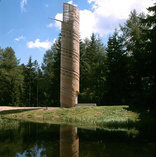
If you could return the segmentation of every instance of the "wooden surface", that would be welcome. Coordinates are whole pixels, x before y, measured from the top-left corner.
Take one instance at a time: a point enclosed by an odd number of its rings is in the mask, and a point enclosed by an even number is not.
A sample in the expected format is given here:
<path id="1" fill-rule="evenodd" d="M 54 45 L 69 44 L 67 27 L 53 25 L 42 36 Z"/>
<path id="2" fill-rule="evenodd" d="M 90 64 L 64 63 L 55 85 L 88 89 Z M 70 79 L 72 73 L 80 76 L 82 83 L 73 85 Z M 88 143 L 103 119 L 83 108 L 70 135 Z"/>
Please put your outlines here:
<path id="1" fill-rule="evenodd" d="M 78 9 L 74 6 L 70 4 L 64 3 L 63 8 L 63 18 L 62 27 L 61 34 L 62 32 L 61 45 L 61 74 L 60 81 L 61 79 L 60 88 L 60 103 L 62 107 L 71 107 L 75 106 L 76 103 L 77 105 L 77 97 L 79 93 L 79 13 Z"/>

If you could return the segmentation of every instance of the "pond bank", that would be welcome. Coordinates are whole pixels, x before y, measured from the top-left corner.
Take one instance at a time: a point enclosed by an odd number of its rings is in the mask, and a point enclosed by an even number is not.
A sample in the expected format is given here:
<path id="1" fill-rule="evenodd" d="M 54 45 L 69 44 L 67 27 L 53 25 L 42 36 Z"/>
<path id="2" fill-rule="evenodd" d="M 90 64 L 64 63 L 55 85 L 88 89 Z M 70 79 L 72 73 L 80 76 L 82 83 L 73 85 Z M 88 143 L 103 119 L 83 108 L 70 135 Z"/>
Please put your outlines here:
<path id="1" fill-rule="evenodd" d="M 16 108 L 14 107 L 9 110 L 2 111 L 2 107 L 0 107 L 0 117 L 5 118 L 15 119 L 28 121 L 45 123 L 62 124 L 69 124 L 83 126 L 98 127 L 102 128 L 104 127 L 119 128 L 123 128 L 133 126 L 139 121 L 139 114 L 135 112 L 130 111 L 128 106 L 84 106 L 86 107 L 81 106 L 80 107 L 66 108 L 52 107 L 44 108 L 46 107 L 35 108 L 31 108 L 25 107 L 27 108 L 20 107 Z"/>

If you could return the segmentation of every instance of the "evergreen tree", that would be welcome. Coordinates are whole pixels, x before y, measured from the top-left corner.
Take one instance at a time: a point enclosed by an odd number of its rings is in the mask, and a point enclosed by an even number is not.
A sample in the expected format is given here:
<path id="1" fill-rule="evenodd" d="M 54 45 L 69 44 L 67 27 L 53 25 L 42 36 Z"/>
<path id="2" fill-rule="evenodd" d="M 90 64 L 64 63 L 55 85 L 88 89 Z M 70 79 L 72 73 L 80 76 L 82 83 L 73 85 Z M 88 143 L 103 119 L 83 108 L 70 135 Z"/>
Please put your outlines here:
<path id="1" fill-rule="evenodd" d="M 146 84 L 145 83 L 146 90 L 148 94 L 147 98 L 147 102 L 148 106 L 151 111 L 155 111 L 156 113 L 156 103 L 155 99 L 156 87 L 156 2 L 153 6 L 148 8 L 148 12 L 149 10 L 150 14 L 148 14 L 146 18 L 142 18 L 142 22 L 146 27 L 142 29 L 143 31 L 143 35 L 144 45 L 146 52 L 146 61 L 144 64 L 146 63 L 147 68 L 146 73 L 147 77 L 145 78 Z"/>
<path id="2" fill-rule="evenodd" d="M 24 93 L 23 97 L 24 101 L 24 105 L 29 106 L 38 106 L 38 102 L 40 102 L 39 99 L 40 98 L 38 94 L 39 94 L 39 87 L 38 83 L 40 78 L 39 79 L 39 75 L 41 72 L 39 68 L 38 63 L 36 60 L 33 62 L 32 61 L 31 57 L 30 57 L 27 65 L 22 65 L 23 69 L 24 83 Z"/>
<path id="3" fill-rule="evenodd" d="M 147 100 L 148 86 L 147 88 L 148 77 L 147 73 L 148 69 L 147 62 L 148 54 L 146 50 L 145 49 L 145 43 L 143 37 L 143 29 L 148 29 L 148 27 L 144 24 L 140 20 L 146 16 L 142 14 L 137 14 L 135 10 L 132 13 L 131 11 L 129 18 L 124 25 L 125 26 L 121 26 L 122 33 L 123 33 L 122 37 L 124 38 L 125 42 L 125 47 L 128 54 L 129 52 L 130 58 L 130 64 L 129 68 L 130 72 L 129 74 L 130 78 L 131 78 L 129 84 L 131 85 L 130 94 L 131 92 L 130 97 L 132 99 L 129 99 L 131 104 L 135 105 L 135 107 L 143 107 L 147 106 Z"/>
<path id="4" fill-rule="evenodd" d="M 106 88 L 107 93 L 104 95 L 103 100 L 107 105 L 117 105 L 126 104 L 127 102 L 128 92 L 129 88 L 128 83 L 128 66 L 127 62 L 128 60 L 127 55 L 124 48 L 123 40 L 124 39 L 119 36 L 117 31 L 115 31 L 112 37 L 109 37 L 107 48 L 107 69 L 106 86 L 107 90 Z"/>
<path id="5" fill-rule="evenodd" d="M 17 106 L 21 105 L 21 98 L 23 91 L 23 80 L 22 71 L 19 65 L 18 66 L 19 62 L 16 58 L 15 55 L 15 53 L 11 47 L 7 47 L 5 50 L 1 49 L 0 50 L 0 104 L 3 105 L 7 105 L 5 106 L 12 105 Z"/>
<path id="6" fill-rule="evenodd" d="M 96 38 L 95 34 L 92 34 L 91 38 L 90 40 L 86 39 L 83 44 L 82 40 L 80 43 L 80 96 L 79 101 L 82 102 L 94 102 L 98 104 L 101 104 L 102 102 L 103 89 L 105 80 L 105 64 L 106 58 L 105 53 L 104 46 L 101 41 L 100 38 Z"/>
<path id="7" fill-rule="evenodd" d="M 44 94 L 46 98 L 46 105 L 51 106 L 59 106 L 60 102 L 60 63 L 61 45 L 61 35 L 60 35 L 58 40 L 54 43 L 50 50 L 46 51 L 46 54 L 44 55 L 42 67 L 44 76 L 46 89 L 45 88 Z"/>

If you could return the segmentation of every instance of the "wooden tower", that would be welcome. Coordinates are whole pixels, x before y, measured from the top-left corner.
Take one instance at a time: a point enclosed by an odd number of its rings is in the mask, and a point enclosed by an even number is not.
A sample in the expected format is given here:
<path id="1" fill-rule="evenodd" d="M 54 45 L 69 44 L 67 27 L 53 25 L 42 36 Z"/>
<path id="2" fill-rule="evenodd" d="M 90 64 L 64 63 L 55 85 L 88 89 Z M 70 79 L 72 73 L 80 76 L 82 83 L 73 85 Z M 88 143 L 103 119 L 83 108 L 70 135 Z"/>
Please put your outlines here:
<path id="1" fill-rule="evenodd" d="M 61 41 L 61 64 L 60 91 L 60 103 L 62 107 L 71 107 L 75 106 L 78 102 L 79 86 L 79 10 L 74 6 L 70 4 L 66 3 L 64 3 L 63 6 L 63 18 L 61 32 L 62 36 Z"/>

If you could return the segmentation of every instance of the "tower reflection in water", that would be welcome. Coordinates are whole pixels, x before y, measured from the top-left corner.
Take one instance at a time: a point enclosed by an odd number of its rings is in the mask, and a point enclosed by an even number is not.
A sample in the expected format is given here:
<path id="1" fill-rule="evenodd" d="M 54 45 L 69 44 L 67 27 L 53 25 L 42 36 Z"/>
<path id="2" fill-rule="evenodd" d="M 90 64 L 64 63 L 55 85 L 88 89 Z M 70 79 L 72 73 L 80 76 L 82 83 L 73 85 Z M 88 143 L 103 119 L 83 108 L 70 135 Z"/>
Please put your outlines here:
<path id="1" fill-rule="evenodd" d="M 79 138 L 77 134 L 77 127 L 71 126 L 62 125 L 61 127 L 60 125 L 60 157 L 79 157 Z"/>

